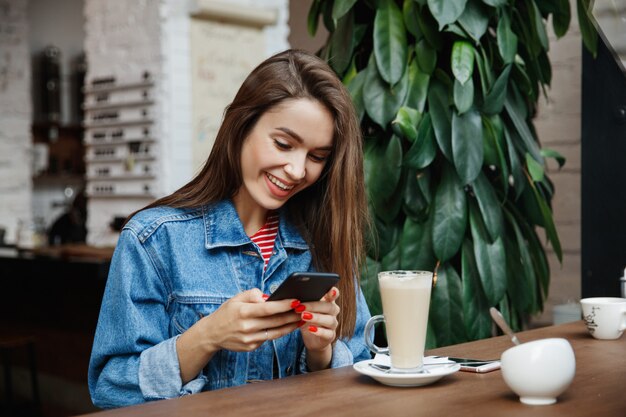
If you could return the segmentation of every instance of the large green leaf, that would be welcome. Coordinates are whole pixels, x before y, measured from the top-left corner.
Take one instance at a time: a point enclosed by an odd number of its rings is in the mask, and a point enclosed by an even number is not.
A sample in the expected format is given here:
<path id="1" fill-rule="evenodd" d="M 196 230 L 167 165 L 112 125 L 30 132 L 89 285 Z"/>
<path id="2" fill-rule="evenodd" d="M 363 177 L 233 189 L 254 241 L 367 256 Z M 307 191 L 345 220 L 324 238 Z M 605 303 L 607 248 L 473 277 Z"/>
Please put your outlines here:
<path id="1" fill-rule="evenodd" d="M 509 1 L 511 0 L 482 0 L 484 3 L 493 7 L 498 7 L 506 5 L 511 2 Z"/>
<path id="2" fill-rule="evenodd" d="M 374 22 L 374 54 L 381 77 L 391 85 L 396 84 L 401 78 L 406 67 L 408 50 L 407 46 L 406 33 L 404 25 L 402 12 L 393 0 L 380 0 Z"/>
<path id="3" fill-rule="evenodd" d="M 414 37 L 418 41 L 422 39 L 423 35 L 420 28 L 418 23 L 418 19 L 419 9 L 417 3 L 413 0 L 404 0 L 403 5 L 403 15 L 404 21 L 406 28 Z"/>
<path id="4" fill-rule="evenodd" d="M 533 181 L 537 182 L 541 182 L 544 178 L 545 174 L 543 166 L 538 162 L 532 158 L 532 156 L 528 153 L 526 153 L 525 157 L 527 170 L 531 177 Z"/>
<path id="5" fill-rule="evenodd" d="M 434 201 L 433 228 L 433 246 L 436 257 L 443 263 L 453 257 L 458 251 L 463 239 L 467 225 L 467 202 L 465 193 L 462 185 L 453 169 L 446 163 L 443 168 L 442 178 L 437 189 Z"/>
<path id="6" fill-rule="evenodd" d="M 504 234 L 502 211 L 494 188 L 487 179 L 485 175 L 481 172 L 480 174 L 472 184 L 474 194 L 476 197 L 482 218 L 484 221 L 489 237 L 488 242 L 494 242 L 496 239 Z"/>
<path id="7" fill-rule="evenodd" d="M 451 56 L 451 69 L 456 79 L 462 84 L 468 81 L 472 77 L 474 62 L 474 49 L 470 42 L 464 41 L 457 41 L 453 44 Z"/>
<path id="8" fill-rule="evenodd" d="M 389 198 L 397 186 L 401 175 L 402 159 L 402 146 L 399 138 L 394 135 L 388 142 L 374 146 L 368 147 L 365 154 L 366 174 L 366 182 L 369 195 L 373 200 Z"/>
<path id="9" fill-rule="evenodd" d="M 403 102 L 408 90 L 408 70 L 397 85 L 392 88 L 380 77 L 376 65 L 370 60 L 367 71 L 363 94 L 365 109 L 370 118 L 385 129 L 387 125 L 393 119 Z"/>
<path id="10" fill-rule="evenodd" d="M 307 16 L 307 30 L 310 36 L 313 37 L 316 35 L 319 20 L 319 16 L 321 9 L 321 0 L 313 0 Z"/>
<path id="11" fill-rule="evenodd" d="M 467 341 L 463 317 L 463 307 L 462 284 L 461 279 L 454 268 L 448 263 L 444 263 L 438 270 L 438 277 L 436 286 L 432 289 L 431 302 L 429 314 L 430 321 L 437 330 L 437 342 L 439 346 L 443 346 L 461 343 Z"/>
<path id="12" fill-rule="evenodd" d="M 398 270 L 400 269 L 400 246 L 399 244 L 393 248 L 381 261 L 381 267 L 383 271 Z"/>
<path id="13" fill-rule="evenodd" d="M 395 134 L 406 138 L 410 142 L 414 142 L 417 137 L 417 128 L 422 116 L 420 112 L 410 107 L 403 106 L 399 109 L 396 117 L 392 122 L 392 127 Z"/>
<path id="14" fill-rule="evenodd" d="M 526 263 L 530 259 L 523 259 L 527 254 L 522 255 L 518 246 L 516 237 L 511 238 L 508 234 L 505 238 L 505 247 L 507 259 L 507 290 L 511 297 L 511 301 L 514 307 L 520 311 L 529 311 L 532 307 L 534 303 L 535 295 L 533 291 L 532 284 L 527 281 L 527 276 L 525 272 Z"/>
<path id="15" fill-rule="evenodd" d="M 470 35 L 477 43 L 485 33 L 487 29 L 490 15 L 489 10 L 478 0 L 469 0 L 464 10 L 459 19 L 460 24 Z"/>
<path id="16" fill-rule="evenodd" d="M 531 183 L 530 185 L 535 196 L 538 205 L 541 211 L 543 217 L 546 234 L 550 242 L 559 261 L 562 263 L 562 251 L 560 241 L 554 222 L 553 218 L 552 211 L 548 204 L 544 199 L 538 192 L 536 187 Z"/>
<path id="17" fill-rule="evenodd" d="M 431 79 L 428 95 L 428 104 L 436 139 L 440 149 L 446 158 L 451 162 L 453 161 L 452 150 L 452 135 L 451 131 L 452 119 L 448 91 L 443 83 L 435 79 Z"/>
<path id="18" fill-rule="evenodd" d="M 427 3 L 430 10 L 433 16 L 437 21 L 439 25 L 439 31 L 447 24 L 455 22 L 460 17 L 464 10 L 467 2 L 467 0 L 428 0 Z"/>
<path id="19" fill-rule="evenodd" d="M 337 21 L 347 13 L 353 6 L 356 2 L 356 0 L 334 0 L 332 11 L 332 16 L 335 21 Z"/>
<path id="20" fill-rule="evenodd" d="M 415 47 L 416 53 L 416 61 L 418 65 L 420 70 L 424 73 L 431 75 L 436 67 L 437 59 L 437 52 L 424 38 L 417 43 Z"/>
<path id="21" fill-rule="evenodd" d="M 465 328 L 470 339 L 474 340 L 490 337 L 492 324 L 488 310 L 490 306 L 482 288 L 474 255 L 472 242 L 466 239 L 463 243 L 462 258 L 463 307 Z"/>
<path id="22" fill-rule="evenodd" d="M 419 125 L 415 142 L 411 146 L 404 158 L 404 164 L 410 167 L 420 169 L 427 167 L 435 159 L 437 150 L 435 137 L 430 115 L 428 112 L 423 118 Z"/>
<path id="23" fill-rule="evenodd" d="M 500 170 L 499 175 L 502 185 L 502 189 L 505 196 L 508 194 L 509 184 L 509 167 L 506 156 L 507 145 L 504 135 L 504 127 L 501 119 L 499 115 L 495 115 L 490 117 L 483 117 L 485 158 L 487 158 L 487 154 L 493 152 L 495 161 L 489 162 L 485 159 L 485 164 L 492 164 Z M 490 147 L 494 150 L 489 151 Z M 496 170 L 492 167 L 489 167 L 493 170 Z"/>
<path id="24" fill-rule="evenodd" d="M 569 0 L 555 0 L 555 9 L 552 14 L 552 18 L 553 28 L 556 36 L 559 38 L 565 35 L 569 27 L 571 19 L 571 12 L 570 7 Z"/>
<path id="25" fill-rule="evenodd" d="M 406 270 L 425 270 L 432 271 L 437 263 L 433 253 L 431 233 L 432 223 L 431 221 L 420 223 L 416 222 L 409 218 L 404 221 L 404 225 L 400 239 L 400 268 Z"/>
<path id="26" fill-rule="evenodd" d="M 364 85 L 367 73 L 365 70 L 361 71 L 352 78 L 347 86 L 348 90 L 350 93 L 359 121 L 363 118 L 365 111 L 363 96 Z"/>
<path id="27" fill-rule="evenodd" d="M 528 0 L 528 4 L 532 7 L 536 33 L 540 43 L 542 47 L 545 51 L 549 51 L 549 44 L 548 37 L 546 31 L 545 24 L 539 11 L 534 1 L 532 0 Z"/>
<path id="28" fill-rule="evenodd" d="M 515 199 L 520 197 L 525 189 L 526 179 L 523 169 L 514 145 L 513 137 L 518 137 L 509 130 L 509 127 L 504 124 L 504 135 L 507 145 L 508 155 L 511 171 L 511 176 L 509 179 L 510 184 L 515 188 Z"/>
<path id="29" fill-rule="evenodd" d="M 482 108 L 483 112 L 489 114 L 497 114 L 501 112 L 504 105 L 504 101 L 506 97 L 508 80 L 511 69 L 511 65 L 507 65 L 498 77 L 491 90 L 486 96 Z"/>
<path id="30" fill-rule="evenodd" d="M 497 43 L 499 52 L 505 63 L 512 63 L 517 52 L 518 44 L 518 39 L 516 34 L 512 31 L 510 19 L 508 12 L 503 11 L 498 22 L 497 31 Z"/>
<path id="31" fill-rule="evenodd" d="M 430 203 L 430 196 L 422 191 L 419 184 L 419 180 L 424 180 L 424 176 L 428 175 L 428 171 L 418 171 L 415 169 L 407 169 L 404 193 L 403 194 L 403 210 L 414 222 L 422 222 L 426 220 L 428 216 L 428 211 Z"/>
<path id="32" fill-rule="evenodd" d="M 527 243 L 521 231 L 517 221 L 513 218 L 509 218 L 509 223 L 513 228 L 516 241 L 516 246 L 519 252 L 519 259 L 520 263 L 517 263 L 519 270 L 523 275 L 517 275 L 517 279 L 521 280 L 521 282 L 517 283 L 515 288 L 527 297 L 530 298 L 526 301 L 530 304 L 524 308 L 526 309 L 530 308 L 533 313 L 538 312 L 538 304 L 537 299 L 538 293 L 537 282 L 532 262 Z M 523 286 L 527 287 L 525 289 L 521 288 Z"/>
<path id="33" fill-rule="evenodd" d="M 482 120 L 480 114 L 474 109 L 473 109 L 460 116 L 454 111 L 452 121 L 452 146 L 454 166 L 463 184 L 467 184 L 475 180 L 480 172 L 483 162 L 483 143 Z"/>
<path id="34" fill-rule="evenodd" d="M 593 0 L 577 0 L 577 11 L 580 30 L 585 47 L 589 50 L 593 57 L 596 58 L 597 54 L 598 35 L 595 27 L 593 23 L 594 19 L 592 13 Z"/>
<path id="35" fill-rule="evenodd" d="M 431 13 L 427 13 L 423 7 L 421 12 L 417 14 L 418 19 L 417 22 L 421 32 L 430 45 L 439 51 L 443 46 L 442 34 L 438 31 L 437 24 Z"/>
<path id="36" fill-rule="evenodd" d="M 473 241 L 473 246 L 476 264 L 479 274 L 483 290 L 487 299 L 492 306 L 498 304 L 504 296 L 507 287 L 506 276 L 506 254 L 502 238 L 499 236 L 491 243 L 487 232 L 484 226 L 483 219 L 479 210 L 475 204 L 470 204 L 470 224 Z"/>
<path id="37" fill-rule="evenodd" d="M 557 162 L 559 166 L 559 169 L 563 167 L 564 166 L 566 162 L 566 158 L 558 152 L 554 150 L 545 148 L 542 148 L 540 152 L 543 158 L 554 158 Z"/>
<path id="38" fill-rule="evenodd" d="M 525 110 L 522 105 L 517 105 L 513 99 L 512 101 L 510 94 L 505 98 L 505 102 L 504 106 L 524 145 L 527 152 L 530 153 L 533 158 L 538 161 L 544 160 L 541 156 L 539 147 L 532 134 L 524 117 Z"/>
<path id="39" fill-rule="evenodd" d="M 368 256 L 380 261 L 383 257 L 387 256 L 397 244 L 401 233 L 401 225 L 396 222 L 388 224 L 384 222 L 376 216 L 373 216 L 374 229 L 375 235 L 370 237 L 370 245 L 368 249 Z"/>
<path id="40" fill-rule="evenodd" d="M 458 80 L 455 79 L 454 84 L 453 94 L 454 100 L 455 105 L 459 114 L 462 114 L 467 111 L 471 108 L 474 102 L 474 85 L 471 77 L 465 84 L 461 84 Z"/>
<path id="41" fill-rule="evenodd" d="M 408 72 L 409 78 L 408 92 L 406 98 L 405 105 L 416 109 L 420 112 L 423 112 L 427 98 L 430 76 L 420 70 L 416 60 L 414 59 L 409 66 Z"/>
<path id="42" fill-rule="evenodd" d="M 526 223 L 521 223 L 524 235 L 528 243 L 528 248 L 535 267 L 535 274 L 541 286 L 542 294 L 546 297 L 549 291 L 550 277 L 550 269 L 549 264 L 546 258 L 546 254 L 543 246 L 537 237 L 535 229 L 531 227 Z"/>
<path id="43" fill-rule="evenodd" d="M 353 12 L 351 11 L 341 17 L 336 24 L 336 30 L 331 34 L 330 41 L 330 50 L 329 63 L 336 73 L 343 74 L 350 63 L 354 47 L 354 21 Z"/>

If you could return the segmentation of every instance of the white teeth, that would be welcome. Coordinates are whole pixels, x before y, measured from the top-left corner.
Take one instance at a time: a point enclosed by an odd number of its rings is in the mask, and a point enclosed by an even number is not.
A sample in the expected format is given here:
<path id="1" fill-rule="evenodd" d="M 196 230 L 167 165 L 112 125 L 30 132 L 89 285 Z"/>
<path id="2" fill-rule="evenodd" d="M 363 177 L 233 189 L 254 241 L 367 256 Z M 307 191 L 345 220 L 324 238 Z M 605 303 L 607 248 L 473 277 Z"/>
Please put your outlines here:
<path id="1" fill-rule="evenodd" d="M 267 176 L 270 181 L 277 186 L 283 190 L 287 191 L 292 189 L 295 186 L 289 186 L 283 183 L 275 177 L 268 173 Z"/>

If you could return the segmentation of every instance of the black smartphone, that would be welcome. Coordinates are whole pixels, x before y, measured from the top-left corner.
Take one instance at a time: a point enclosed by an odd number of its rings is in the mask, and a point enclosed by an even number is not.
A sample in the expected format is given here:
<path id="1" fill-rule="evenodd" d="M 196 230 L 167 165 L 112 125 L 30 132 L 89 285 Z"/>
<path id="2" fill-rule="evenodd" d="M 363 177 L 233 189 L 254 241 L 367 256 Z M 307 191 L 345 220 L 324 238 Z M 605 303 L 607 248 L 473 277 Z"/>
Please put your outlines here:
<path id="1" fill-rule="evenodd" d="M 267 301 L 273 301 L 285 299 L 297 299 L 302 302 L 319 301 L 339 280 L 339 275 L 334 273 L 308 272 L 294 272 L 271 294 Z"/>
<path id="2" fill-rule="evenodd" d="M 462 371 L 480 373 L 485 373 L 500 369 L 500 360 L 486 360 L 466 358 L 448 357 L 448 360 L 461 364 L 460 370 Z"/>

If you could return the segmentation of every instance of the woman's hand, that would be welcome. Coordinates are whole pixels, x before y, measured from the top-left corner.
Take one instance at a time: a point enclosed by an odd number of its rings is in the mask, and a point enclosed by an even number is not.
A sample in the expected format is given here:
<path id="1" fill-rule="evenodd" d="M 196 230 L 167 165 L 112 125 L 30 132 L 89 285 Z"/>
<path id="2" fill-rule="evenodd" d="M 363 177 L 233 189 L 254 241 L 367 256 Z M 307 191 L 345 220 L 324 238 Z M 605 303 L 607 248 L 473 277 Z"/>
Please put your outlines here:
<path id="1" fill-rule="evenodd" d="M 266 297 L 257 288 L 239 294 L 225 302 L 212 314 L 202 319 L 206 321 L 207 335 L 207 340 L 211 349 L 225 349 L 233 351 L 253 351 L 266 341 L 280 338 L 297 328 L 299 318 L 292 310 L 292 300 L 284 300 L 265 303 Z"/>
<path id="2" fill-rule="evenodd" d="M 240 293 L 224 303 L 213 313 L 202 318 L 179 337 L 176 345 L 183 383 L 193 380 L 218 350 L 224 349 L 235 351 L 253 351 L 268 340 L 277 339 L 297 329 L 301 315 L 294 313 L 292 304 L 295 300 L 285 300 L 269 302 L 265 302 L 266 297 L 257 288 Z"/>
<path id="3" fill-rule="evenodd" d="M 329 368 L 332 357 L 332 345 L 336 338 L 336 332 L 338 325 L 337 317 L 340 311 L 339 307 L 335 301 L 339 296 L 339 292 L 337 288 L 333 287 L 319 302 L 308 302 L 300 306 L 296 311 L 301 310 L 301 331 L 304 343 L 307 349 L 307 364 L 310 370 L 314 371 Z"/>

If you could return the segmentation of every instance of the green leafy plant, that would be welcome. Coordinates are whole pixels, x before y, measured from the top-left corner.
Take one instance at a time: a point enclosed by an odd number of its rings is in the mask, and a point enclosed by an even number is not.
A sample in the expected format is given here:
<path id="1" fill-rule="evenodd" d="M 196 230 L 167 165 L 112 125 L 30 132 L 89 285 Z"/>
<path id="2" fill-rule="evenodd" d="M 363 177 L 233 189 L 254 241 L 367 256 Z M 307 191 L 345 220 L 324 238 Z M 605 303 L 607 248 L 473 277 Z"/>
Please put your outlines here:
<path id="1" fill-rule="evenodd" d="M 319 53 L 343 79 L 352 95 L 364 131 L 366 183 L 374 226 L 362 285 L 373 314 L 381 311 L 376 276 L 380 270 L 405 269 L 433 270 L 439 261 L 438 278 L 431 304 L 428 347 L 445 345 L 492 336 L 492 326 L 488 308 L 497 305 L 514 329 L 520 329 L 529 316 L 541 311 L 549 286 L 550 273 L 545 251 L 536 230 L 542 229 L 560 262 L 563 256 L 550 205 L 554 190 L 545 168 L 545 158 L 555 158 L 562 167 L 565 159 L 553 150 L 541 148 L 532 123 L 539 97 L 550 84 L 552 75 L 548 52 L 547 22 L 550 17 L 557 38 L 567 32 L 571 18 L 569 0 L 314 0 L 309 12 L 308 29 L 313 36 L 321 19 L 331 35 Z M 595 33 L 587 18 L 588 0 L 579 0 L 579 17 L 586 46 L 595 51 Z"/>

